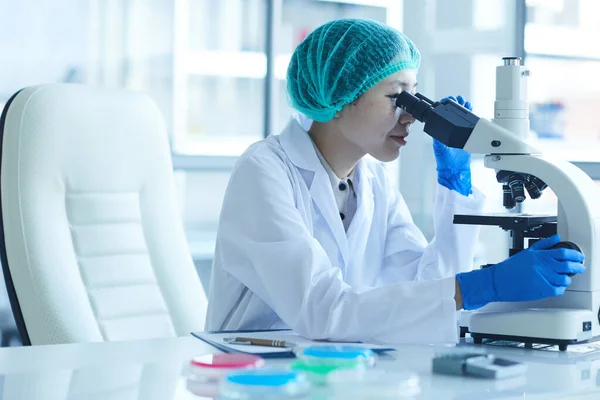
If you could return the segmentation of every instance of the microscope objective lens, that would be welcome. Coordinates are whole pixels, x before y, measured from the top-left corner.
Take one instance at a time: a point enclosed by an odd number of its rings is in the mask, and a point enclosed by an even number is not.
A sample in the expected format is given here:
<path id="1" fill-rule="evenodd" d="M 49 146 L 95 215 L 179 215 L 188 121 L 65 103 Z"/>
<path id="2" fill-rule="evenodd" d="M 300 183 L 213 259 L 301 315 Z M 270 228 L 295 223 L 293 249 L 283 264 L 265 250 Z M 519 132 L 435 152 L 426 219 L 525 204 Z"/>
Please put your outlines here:
<path id="1" fill-rule="evenodd" d="M 518 180 L 514 180 L 508 183 L 512 194 L 513 199 L 516 203 L 520 203 L 524 201 L 525 199 L 525 194 L 523 184 L 523 182 Z"/>

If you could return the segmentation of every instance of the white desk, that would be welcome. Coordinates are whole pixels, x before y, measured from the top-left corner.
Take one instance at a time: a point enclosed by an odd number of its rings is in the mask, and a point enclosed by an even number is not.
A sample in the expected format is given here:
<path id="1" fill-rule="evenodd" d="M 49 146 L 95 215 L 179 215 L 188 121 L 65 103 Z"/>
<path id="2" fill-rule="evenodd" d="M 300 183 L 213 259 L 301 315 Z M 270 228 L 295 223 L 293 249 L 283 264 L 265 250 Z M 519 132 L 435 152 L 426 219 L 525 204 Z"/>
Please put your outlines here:
<path id="1" fill-rule="evenodd" d="M 216 353 L 215 349 L 190 336 L 180 338 L 127 342 L 96 343 L 0 349 L 0 387 L 1 399 L 39 400 L 56 399 L 116 399 L 163 400 L 180 399 L 185 400 L 200 399 L 185 390 L 185 381 L 181 376 L 182 367 L 192 356 Z M 518 349 L 506 349 L 489 346 L 484 347 L 489 351 L 505 357 L 528 362 L 529 368 L 527 376 L 517 380 L 499 381 L 431 375 L 431 358 L 438 351 L 455 349 L 430 346 L 401 346 L 398 351 L 380 359 L 377 368 L 392 368 L 409 369 L 420 374 L 422 392 L 418 399 L 442 399 L 537 398 L 541 399 L 568 398 L 600 399 L 600 352 L 583 356 Z M 279 360 L 267 362 L 273 366 L 283 366 L 290 361 Z"/>

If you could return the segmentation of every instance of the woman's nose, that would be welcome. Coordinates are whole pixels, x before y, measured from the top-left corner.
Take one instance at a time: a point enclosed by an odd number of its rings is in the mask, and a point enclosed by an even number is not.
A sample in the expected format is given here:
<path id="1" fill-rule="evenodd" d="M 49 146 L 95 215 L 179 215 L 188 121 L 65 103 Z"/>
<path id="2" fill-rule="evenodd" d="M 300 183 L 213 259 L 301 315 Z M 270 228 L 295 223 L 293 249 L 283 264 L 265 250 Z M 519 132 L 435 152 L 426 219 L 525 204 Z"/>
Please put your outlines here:
<path id="1" fill-rule="evenodd" d="M 400 124 L 413 123 L 416 119 L 410 114 L 403 110 L 402 110 L 399 117 L 398 121 Z"/>

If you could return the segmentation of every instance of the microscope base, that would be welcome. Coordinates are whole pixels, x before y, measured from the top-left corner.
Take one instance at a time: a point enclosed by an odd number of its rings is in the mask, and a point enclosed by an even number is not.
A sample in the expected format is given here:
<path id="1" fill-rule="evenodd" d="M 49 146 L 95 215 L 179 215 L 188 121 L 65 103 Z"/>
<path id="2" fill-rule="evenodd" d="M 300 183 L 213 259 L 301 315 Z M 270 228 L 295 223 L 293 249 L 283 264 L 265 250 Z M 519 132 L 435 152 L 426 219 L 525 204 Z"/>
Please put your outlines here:
<path id="1" fill-rule="evenodd" d="M 483 339 L 487 338 L 495 340 L 505 340 L 522 342 L 528 344 L 537 343 L 558 345 L 561 351 L 566 351 L 568 344 L 576 344 L 593 338 L 592 327 L 596 317 L 590 310 L 547 308 L 531 308 L 519 310 L 491 312 L 478 312 L 471 315 L 469 323 L 469 331 L 476 344 L 482 343 Z"/>

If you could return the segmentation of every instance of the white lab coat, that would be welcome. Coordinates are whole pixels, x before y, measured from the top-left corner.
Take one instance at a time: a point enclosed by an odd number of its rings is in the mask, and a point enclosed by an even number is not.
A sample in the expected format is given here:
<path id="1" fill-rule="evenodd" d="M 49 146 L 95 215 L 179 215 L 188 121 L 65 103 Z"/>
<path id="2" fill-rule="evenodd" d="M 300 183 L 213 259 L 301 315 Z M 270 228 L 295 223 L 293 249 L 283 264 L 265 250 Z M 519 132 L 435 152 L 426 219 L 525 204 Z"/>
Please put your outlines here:
<path id="1" fill-rule="evenodd" d="M 340 218 L 329 178 L 316 153 L 309 135 L 299 122 L 292 119 L 282 134 L 269 137 L 251 146 L 240 158 L 231 176 L 221 212 L 211 283 L 206 328 L 210 330 L 231 330 L 291 328 L 307 338 L 394 343 L 410 342 L 432 343 L 457 341 L 455 293 L 455 274 L 471 270 L 478 227 L 454 224 L 452 220 L 455 213 L 478 213 L 483 205 L 483 195 L 474 188 L 472 196 L 466 197 L 438 185 L 434 213 L 435 238 L 429 243 L 414 224 L 402 196 L 390 186 L 382 164 L 365 157 L 356 166 L 357 209 L 347 233 Z"/>

